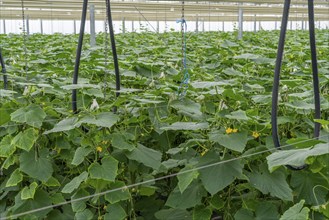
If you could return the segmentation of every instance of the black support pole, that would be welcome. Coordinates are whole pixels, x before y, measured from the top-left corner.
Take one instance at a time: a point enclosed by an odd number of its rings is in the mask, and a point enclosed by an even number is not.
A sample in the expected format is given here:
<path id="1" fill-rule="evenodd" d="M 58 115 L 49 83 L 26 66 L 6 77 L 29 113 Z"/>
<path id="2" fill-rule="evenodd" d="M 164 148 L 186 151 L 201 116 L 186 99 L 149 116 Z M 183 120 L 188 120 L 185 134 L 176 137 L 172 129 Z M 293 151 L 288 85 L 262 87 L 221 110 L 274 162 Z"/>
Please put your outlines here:
<path id="1" fill-rule="evenodd" d="M 78 82 L 79 69 L 81 56 L 83 41 L 85 27 L 85 23 L 86 19 L 87 11 L 88 0 L 84 0 L 83 5 L 81 21 L 79 38 L 78 45 L 76 53 L 76 58 L 74 71 L 73 80 L 73 84 L 77 84 Z M 72 91 L 72 109 L 74 114 L 76 114 L 78 113 L 77 104 L 77 91 L 78 90 L 74 89 Z"/>
<path id="2" fill-rule="evenodd" d="M 119 66 L 118 62 L 116 46 L 114 33 L 112 17 L 111 12 L 110 0 L 105 0 L 106 2 L 107 13 L 109 28 L 111 44 L 113 57 L 114 63 L 115 72 L 116 80 L 116 96 L 118 97 L 120 94 L 120 77 Z"/>
<path id="3" fill-rule="evenodd" d="M 272 136 L 275 148 L 281 149 L 278 131 L 277 114 L 278 116 L 278 102 L 280 79 L 280 74 L 281 70 L 284 47 L 286 33 L 290 8 L 291 0 L 285 0 L 282 22 L 281 30 L 278 48 L 277 57 L 274 75 L 274 80 L 272 94 L 272 113 L 271 117 L 272 127 Z M 308 0 L 309 27 L 309 31 L 311 54 L 312 63 L 313 83 L 314 94 L 315 106 L 315 114 L 314 119 L 320 119 L 321 117 L 320 94 L 317 61 L 316 48 L 315 32 L 314 13 L 314 5 L 313 0 Z M 314 129 L 314 137 L 318 138 L 320 134 L 320 124 L 315 122 Z M 303 165 L 298 167 L 287 165 L 287 168 L 294 170 L 301 170 L 307 167 L 307 165 Z"/>
<path id="4" fill-rule="evenodd" d="M 285 41 L 290 8 L 291 0 L 285 0 L 283 14 L 282 18 L 280 35 L 278 48 L 276 62 L 274 76 L 273 88 L 272 93 L 272 110 L 271 114 L 272 130 L 272 136 L 275 148 L 280 148 L 280 142 L 278 132 L 277 116 L 278 110 L 278 99 L 279 93 L 280 75 L 282 63 L 284 48 L 284 43 Z"/>
<path id="5" fill-rule="evenodd" d="M 6 69 L 4 60 L 3 58 L 1 48 L 0 51 L 0 60 L 2 71 L 1 71 L 3 74 L 4 85 L 4 89 L 7 89 L 8 85 L 7 77 L 6 73 Z"/>
<path id="6" fill-rule="evenodd" d="M 308 4 L 309 24 L 309 30 L 310 42 L 311 56 L 312 64 L 313 82 L 313 86 L 315 103 L 315 113 L 314 118 L 316 119 L 320 119 L 321 117 L 320 95 L 319 83 L 318 72 L 317 60 L 316 45 L 315 32 L 314 11 L 314 4 L 313 0 L 308 0 Z M 315 122 L 314 129 L 314 137 L 315 137 L 319 138 L 321 125 L 319 123 Z"/>

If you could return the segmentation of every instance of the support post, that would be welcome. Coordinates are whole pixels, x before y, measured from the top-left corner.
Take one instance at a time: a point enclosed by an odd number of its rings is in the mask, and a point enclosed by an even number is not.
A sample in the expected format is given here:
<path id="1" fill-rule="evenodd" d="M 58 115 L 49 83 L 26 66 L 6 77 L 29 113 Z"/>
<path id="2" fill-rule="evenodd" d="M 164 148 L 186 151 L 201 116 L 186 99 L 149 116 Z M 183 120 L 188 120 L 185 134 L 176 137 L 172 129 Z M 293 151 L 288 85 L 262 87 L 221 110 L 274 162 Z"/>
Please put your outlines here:
<path id="1" fill-rule="evenodd" d="M 159 20 L 157 20 L 157 26 L 156 29 L 158 34 L 159 32 L 160 26 L 159 28 L 160 24 L 159 26 Z"/>
<path id="2" fill-rule="evenodd" d="M 254 31 L 256 34 L 257 28 L 256 15 L 254 15 Z"/>
<path id="3" fill-rule="evenodd" d="M 43 21 L 44 20 L 40 19 L 40 33 L 43 34 Z"/>
<path id="4" fill-rule="evenodd" d="M 202 23 L 202 32 L 205 32 L 205 23 L 203 18 Z"/>
<path id="5" fill-rule="evenodd" d="M 132 32 L 135 32 L 134 21 L 132 19 Z"/>
<path id="6" fill-rule="evenodd" d="M 290 30 L 293 30 L 293 23 L 294 22 L 290 21 Z"/>
<path id="7" fill-rule="evenodd" d="M 122 22 L 122 33 L 125 34 L 125 17 L 123 17 Z"/>
<path id="8" fill-rule="evenodd" d="M 95 6 L 92 4 L 89 5 L 90 15 L 90 43 L 91 47 L 95 47 L 96 45 L 96 39 L 95 22 Z"/>
<path id="9" fill-rule="evenodd" d="M 74 34 L 76 34 L 76 20 L 74 20 L 73 23 Z"/>
<path id="10" fill-rule="evenodd" d="M 239 30 L 238 35 L 238 39 L 241 40 L 243 36 L 243 10 L 240 6 L 238 13 Z"/>
<path id="11" fill-rule="evenodd" d="M 277 30 L 277 21 L 275 21 L 275 30 Z"/>
<path id="12" fill-rule="evenodd" d="M 3 33 L 6 34 L 6 21 L 7 20 L 3 19 Z"/>
<path id="13" fill-rule="evenodd" d="M 26 18 L 26 26 L 27 36 L 31 35 L 30 34 L 30 30 L 29 21 L 29 15 L 27 15 Z"/>
<path id="14" fill-rule="evenodd" d="M 222 30 L 224 33 L 225 29 L 225 23 L 226 22 L 222 21 Z"/>
<path id="15" fill-rule="evenodd" d="M 196 19 L 196 27 L 195 32 L 198 33 L 199 31 L 199 18 L 197 14 Z"/>

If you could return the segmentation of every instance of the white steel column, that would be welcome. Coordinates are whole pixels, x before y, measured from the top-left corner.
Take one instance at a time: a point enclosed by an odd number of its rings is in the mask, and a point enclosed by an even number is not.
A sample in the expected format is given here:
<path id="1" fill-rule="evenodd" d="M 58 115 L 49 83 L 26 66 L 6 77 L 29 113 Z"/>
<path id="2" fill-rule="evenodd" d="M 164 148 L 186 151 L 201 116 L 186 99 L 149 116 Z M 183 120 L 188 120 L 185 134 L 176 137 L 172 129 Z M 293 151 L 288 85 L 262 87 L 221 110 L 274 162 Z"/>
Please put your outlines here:
<path id="1" fill-rule="evenodd" d="M 90 15 L 90 43 L 91 47 L 95 47 L 96 45 L 96 39 L 95 22 L 95 6 L 92 4 L 89 5 Z"/>
<path id="2" fill-rule="evenodd" d="M 40 33 L 43 34 L 43 21 L 44 20 L 40 19 Z"/>
<path id="3" fill-rule="evenodd" d="M 243 36 L 243 10 L 240 6 L 238 13 L 238 17 L 239 27 L 238 39 L 241 40 Z M 242 4 L 241 5 L 242 7 Z"/>

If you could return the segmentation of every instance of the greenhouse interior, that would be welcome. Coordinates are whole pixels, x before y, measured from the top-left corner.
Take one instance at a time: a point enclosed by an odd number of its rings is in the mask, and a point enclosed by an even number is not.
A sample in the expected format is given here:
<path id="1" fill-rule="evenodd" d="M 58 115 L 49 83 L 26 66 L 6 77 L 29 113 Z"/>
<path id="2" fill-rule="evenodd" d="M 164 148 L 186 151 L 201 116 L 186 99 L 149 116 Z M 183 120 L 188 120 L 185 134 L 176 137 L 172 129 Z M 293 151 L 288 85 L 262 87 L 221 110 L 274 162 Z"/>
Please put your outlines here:
<path id="1" fill-rule="evenodd" d="M 209 1 L 95 0 L 0 0 L 0 59 L 1 63 L 0 92 L 0 220 L 20 219 L 27 220 L 224 220 L 329 220 L 329 0 L 213 0 Z"/>

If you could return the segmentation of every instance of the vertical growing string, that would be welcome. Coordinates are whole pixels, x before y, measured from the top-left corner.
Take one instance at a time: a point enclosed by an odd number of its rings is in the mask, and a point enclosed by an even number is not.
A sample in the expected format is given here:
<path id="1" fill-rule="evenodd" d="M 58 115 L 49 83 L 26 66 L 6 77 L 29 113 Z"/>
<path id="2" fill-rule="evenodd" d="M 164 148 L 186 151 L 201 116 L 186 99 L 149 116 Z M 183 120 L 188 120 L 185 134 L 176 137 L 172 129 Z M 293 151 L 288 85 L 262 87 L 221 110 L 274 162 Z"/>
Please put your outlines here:
<path id="1" fill-rule="evenodd" d="M 183 74 L 184 74 L 178 92 L 178 96 L 181 98 L 185 97 L 185 96 L 187 92 L 190 75 L 189 75 L 187 67 L 187 53 L 186 51 L 187 47 L 186 40 L 187 24 L 185 18 L 185 11 L 184 6 L 185 2 L 183 0 L 182 3 L 182 15 L 181 19 L 176 21 L 177 23 L 181 23 L 182 42 L 182 56 Z"/>

